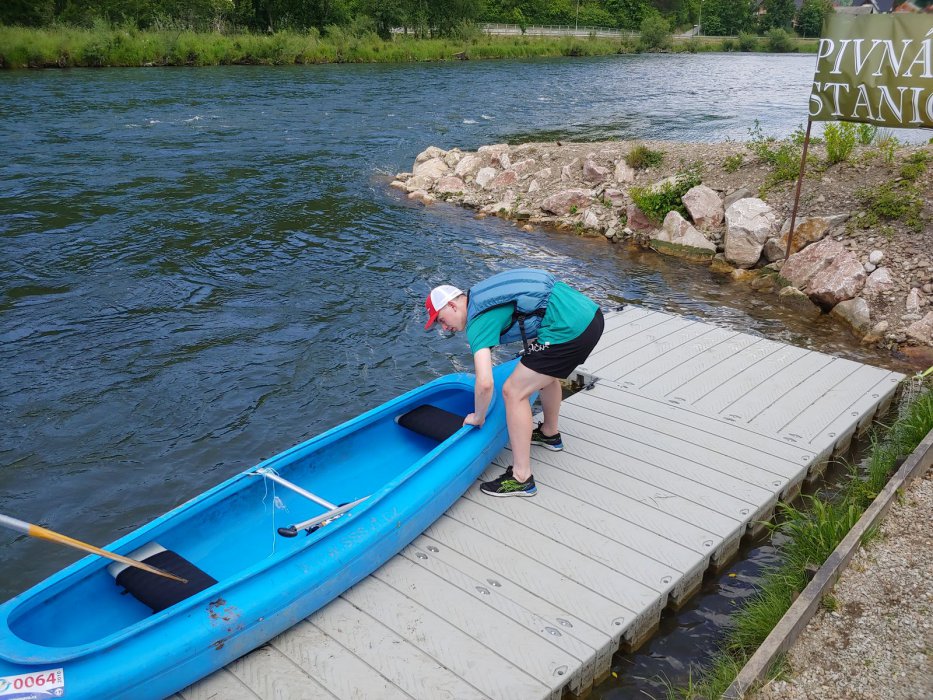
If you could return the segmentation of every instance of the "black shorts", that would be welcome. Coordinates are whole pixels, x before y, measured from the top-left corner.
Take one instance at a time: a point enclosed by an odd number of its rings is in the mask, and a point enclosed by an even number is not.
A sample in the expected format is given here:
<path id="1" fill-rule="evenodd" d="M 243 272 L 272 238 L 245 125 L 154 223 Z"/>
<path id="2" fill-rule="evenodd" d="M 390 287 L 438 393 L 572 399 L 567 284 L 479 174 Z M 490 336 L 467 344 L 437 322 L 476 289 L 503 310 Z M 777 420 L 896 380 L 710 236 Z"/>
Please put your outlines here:
<path id="1" fill-rule="evenodd" d="M 564 343 L 543 345 L 533 342 L 529 342 L 529 352 L 522 355 L 520 363 L 537 373 L 565 380 L 572 373 L 574 369 L 586 360 L 601 337 L 604 327 L 604 319 L 601 310 L 597 309 L 592 321 L 580 335 L 573 339 Z"/>

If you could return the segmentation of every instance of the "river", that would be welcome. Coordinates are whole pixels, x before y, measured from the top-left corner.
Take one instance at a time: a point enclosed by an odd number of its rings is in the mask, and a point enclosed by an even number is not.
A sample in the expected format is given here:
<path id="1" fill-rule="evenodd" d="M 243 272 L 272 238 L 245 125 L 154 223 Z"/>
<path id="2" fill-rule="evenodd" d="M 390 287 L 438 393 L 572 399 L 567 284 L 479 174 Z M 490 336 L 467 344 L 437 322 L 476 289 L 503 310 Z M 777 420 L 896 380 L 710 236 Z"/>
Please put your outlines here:
<path id="1" fill-rule="evenodd" d="M 830 319 L 808 324 L 784 312 L 770 296 L 752 296 L 704 267 L 552 231 L 523 232 L 508 223 L 444 205 L 414 206 L 387 185 L 392 174 L 410 169 L 416 155 L 429 145 L 472 149 L 487 143 L 557 139 L 743 140 L 757 118 L 765 134 L 786 135 L 805 120 L 813 56 L 700 54 L 401 65 L 120 69 L 0 73 L 0 367 L 0 511 L 102 545 L 259 461 L 429 379 L 470 366 L 465 340 L 424 332 L 423 298 L 431 286 L 448 280 L 464 287 L 490 273 L 518 265 L 546 266 L 608 306 L 622 301 L 702 319 L 763 336 L 897 369 L 889 355 L 872 354 Z M 70 551 L 0 532 L 0 600 L 5 600 L 76 558 Z"/>

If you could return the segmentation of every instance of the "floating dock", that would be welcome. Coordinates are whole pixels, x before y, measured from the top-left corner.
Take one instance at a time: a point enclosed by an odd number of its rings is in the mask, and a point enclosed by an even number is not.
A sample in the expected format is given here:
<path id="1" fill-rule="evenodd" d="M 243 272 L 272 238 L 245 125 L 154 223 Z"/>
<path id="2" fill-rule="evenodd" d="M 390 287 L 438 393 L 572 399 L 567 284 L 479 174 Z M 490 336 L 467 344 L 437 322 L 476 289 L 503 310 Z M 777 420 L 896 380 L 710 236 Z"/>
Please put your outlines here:
<path id="1" fill-rule="evenodd" d="M 705 570 L 725 565 L 737 552 L 741 539 L 771 517 L 777 501 L 793 497 L 805 479 L 818 477 L 829 460 L 889 405 L 904 375 L 669 314 L 629 307 L 606 316 L 606 328 L 598 347 L 573 377 L 584 388 L 563 401 L 560 426 L 566 449 L 558 453 L 532 447 L 533 468 L 539 492 L 535 498 L 493 498 L 479 494 L 478 481 L 445 515 L 389 562 L 321 610 L 248 655 L 172 697 L 188 700 L 302 698 L 453 698 L 559 698 L 566 693 L 583 695 L 608 675 L 614 652 L 636 648 L 653 634 L 666 607 L 679 607 L 699 589 Z M 511 461 L 507 448 L 480 478 L 493 479 Z"/>

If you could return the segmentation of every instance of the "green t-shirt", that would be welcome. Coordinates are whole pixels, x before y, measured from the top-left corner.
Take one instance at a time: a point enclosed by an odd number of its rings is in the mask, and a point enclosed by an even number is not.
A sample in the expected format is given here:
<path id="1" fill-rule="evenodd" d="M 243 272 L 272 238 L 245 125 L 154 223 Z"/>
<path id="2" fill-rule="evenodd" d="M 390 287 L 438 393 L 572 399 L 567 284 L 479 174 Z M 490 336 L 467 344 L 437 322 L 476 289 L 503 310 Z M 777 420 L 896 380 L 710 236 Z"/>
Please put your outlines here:
<path id="1" fill-rule="evenodd" d="M 547 308 L 539 329 L 538 342 L 555 344 L 567 342 L 576 338 L 583 332 L 592 320 L 599 306 L 583 294 L 562 282 L 556 282 L 549 298 Z M 472 352 L 499 345 L 500 335 L 511 325 L 514 304 L 488 309 L 469 322 L 466 329 L 467 339 Z"/>

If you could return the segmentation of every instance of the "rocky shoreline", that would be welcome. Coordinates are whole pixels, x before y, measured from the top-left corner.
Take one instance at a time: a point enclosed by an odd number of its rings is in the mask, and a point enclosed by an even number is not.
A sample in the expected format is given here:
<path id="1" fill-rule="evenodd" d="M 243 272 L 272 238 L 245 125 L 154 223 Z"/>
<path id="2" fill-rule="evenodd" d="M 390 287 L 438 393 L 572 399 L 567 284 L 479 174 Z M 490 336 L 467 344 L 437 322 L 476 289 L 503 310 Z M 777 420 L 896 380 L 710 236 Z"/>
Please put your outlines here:
<path id="1" fill-rule="evenodd" d="M 866 343 L 902 351 L 922 362 L 933 362 L 933 150 L 930 146 L 856 146 L 846 161 L 829 165 L 823 143 L 811 144 L 796 222 L 792 255 L 784 261 L 795 187 L 794 181 L 775 182 L 773 165 L 766 161 L 754 143 L 609 142 L 593 143 L 538 143 L 486 145 L 474 152 L 430 147 L 418 155 L 411 172 L 398 174 L 392 184 L 423 204 L 446 201 L 511 220 L 530 231 L 536 226 L 551 226 L 581 235 L 600 236 L 609 243 L 631 243 L 702 262 L 749 285 L 750 293 L 774 293 L 804 314 L 832 313 Z M 675 211 L 647 216 L 633 200 L 689 185 Z M 878 193 L 898 196 L 901 191 L 916 194 L 912 219 L 891 218 Z M 641 167 L 636 151 L 647 149 L 661 155 L 659 164 Z M 908 174 L 904 164 L 917 163 Z"/>

